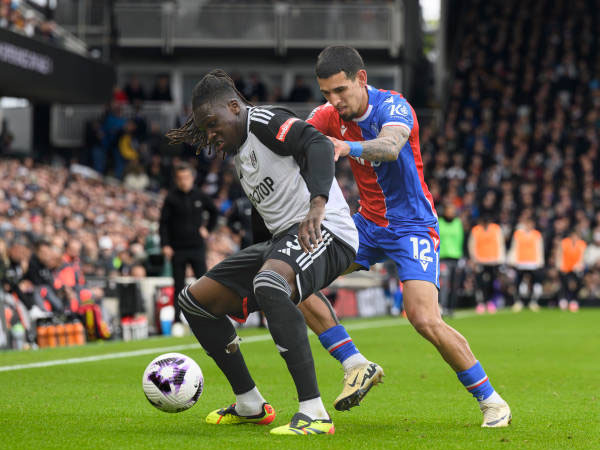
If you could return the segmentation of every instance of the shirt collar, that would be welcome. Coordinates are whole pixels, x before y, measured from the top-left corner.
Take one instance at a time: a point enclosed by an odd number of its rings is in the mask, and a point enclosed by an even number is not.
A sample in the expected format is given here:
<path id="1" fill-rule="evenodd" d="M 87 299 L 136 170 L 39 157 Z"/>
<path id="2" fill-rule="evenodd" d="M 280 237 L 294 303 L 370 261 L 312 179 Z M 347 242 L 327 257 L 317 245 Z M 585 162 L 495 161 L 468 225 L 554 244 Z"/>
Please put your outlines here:
<path id="1" fill-rule="evenodd" d="M 355 122 L 361 122 L 367 119 L 371 113 L 373 109 L 373 106 L 370 102 L 364 114 L 361 116 L 357 118 L 351 119 Z M 369 97 L 369 102 L 371 98 L 370 92 L 368 92 L 372 89 L 370 85 L 367 85 L 367 93 Z"/>

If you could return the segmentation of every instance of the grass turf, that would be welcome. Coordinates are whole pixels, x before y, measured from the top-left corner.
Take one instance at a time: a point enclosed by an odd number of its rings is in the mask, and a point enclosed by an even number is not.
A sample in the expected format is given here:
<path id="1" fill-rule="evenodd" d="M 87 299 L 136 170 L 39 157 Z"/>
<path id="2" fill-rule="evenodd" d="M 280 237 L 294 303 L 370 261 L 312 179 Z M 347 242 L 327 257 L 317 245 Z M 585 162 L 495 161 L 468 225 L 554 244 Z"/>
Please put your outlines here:
<path id="1" fill-rule="evenodd" d="M 510 404 L 513 412 L 513 424 L 507 429 L 480 429 L 481 415 L 473 398 L 465 392 L 452 371 L 441 359 L 433 347 L 423 339 L 402 319 L 388 318 L 345 322 L 357 345 L 368 358 L 380 363 L 386 372 L 385 383 L 373 389 L 360 407 L 342 413 L 334 410 L 331 404 L 340 391 L 343 373 L 338 363 L 322 349 L 315 336 L 311 337 L 321 392 L 336 427 L 335 436 L 277 437 L 269 435 L 269 427 L 249 425 L 223 427 L 204 424 L 206 413 L 233 402 L 234 398 L 224 377 L 199 347 L 180 349 L 200 363 L 205 375 L 205 391 L 196 406 L 181 414 L 167 414 L 154 409 L 146 400 L 140 387 L 143 369 L 151 359 L 175 346 L 194 344 L 194 338 L 157 338 L 139 342 L 94 344 L 83 347 L 0 353 L 0 367 L 44 361 L 153 349 L 158 351 L 123 358 L 0 372 L 0 448 L 171 448 L 182 449 L 245 448 L 377 448 L 462 448 L 600 448 L 600 310 L 582 310 L 576 314 L 550 310 L 542 312 L 459 318 L 447 321 L 464 334 L 489 375 L 493 385 Z M 265 335 L 263 330 L 241 330 L 240 335 L 248 337 L 242 349 L 259 388 L 277 411 L 275 426 L 287 423 L 297 407 L 292 381 L 271 340 L 251 337 Z"/>

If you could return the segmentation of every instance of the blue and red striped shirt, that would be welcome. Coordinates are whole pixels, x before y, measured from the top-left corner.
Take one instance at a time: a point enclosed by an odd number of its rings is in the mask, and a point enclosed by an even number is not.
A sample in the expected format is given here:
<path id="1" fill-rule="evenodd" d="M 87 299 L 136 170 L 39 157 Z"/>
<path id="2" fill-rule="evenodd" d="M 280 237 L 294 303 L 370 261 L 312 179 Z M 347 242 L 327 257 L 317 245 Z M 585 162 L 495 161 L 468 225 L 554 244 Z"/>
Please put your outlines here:
<path id="1" fill-rule="evenodd" d="M 359 212 L 367 219 L 382 227 L 394 226 L 409 229 L 418 229 L 435 226 L 437 222 L 437 217 L 432 196 L 425 182 L 419 142 L 419 127 L 416 115 L 412 107 L 402 95 L 394 91 L 379 90 L 367 85 L 369 99 L 368 108 L 362 116 L 351 121 L 344 121 L 330 102 L 320 106 L 313 111 L 307 121 L 324 134 L 341 140 L 352 141 L 365 141 L 375 139 L 383 128 L 389 126 L 404 126 L 410 133 L 409 138 L 400 152 L 396 161 L 380 162 L 373 162 L 350 156 L 350 163 L 360 194 L 360 205 Z"/>

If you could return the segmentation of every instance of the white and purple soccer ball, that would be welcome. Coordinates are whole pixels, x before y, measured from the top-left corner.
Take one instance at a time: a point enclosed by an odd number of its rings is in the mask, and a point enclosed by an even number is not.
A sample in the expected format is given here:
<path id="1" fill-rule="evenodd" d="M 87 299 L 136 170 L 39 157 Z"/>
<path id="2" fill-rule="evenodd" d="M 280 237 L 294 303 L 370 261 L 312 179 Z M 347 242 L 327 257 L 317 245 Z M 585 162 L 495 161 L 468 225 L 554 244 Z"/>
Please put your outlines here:
<path id="1" fill-rule="evenodd" d="M 197 363 L 188 356 L 178 353 L 166 353 L 155 358 L 147 367 L 143 376 L 143 390 L 149 402 L 158 409 L 165 412 L 174 413 L 186 410 L 195 405 L 203 390 L 204 380 L 202 372 Z"/>

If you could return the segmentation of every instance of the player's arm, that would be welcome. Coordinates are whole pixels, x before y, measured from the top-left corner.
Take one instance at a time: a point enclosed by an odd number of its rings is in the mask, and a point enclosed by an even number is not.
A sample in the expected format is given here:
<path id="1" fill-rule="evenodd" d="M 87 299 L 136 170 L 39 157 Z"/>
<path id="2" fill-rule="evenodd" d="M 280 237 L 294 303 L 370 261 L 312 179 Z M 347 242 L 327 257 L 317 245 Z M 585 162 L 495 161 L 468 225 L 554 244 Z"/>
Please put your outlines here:
<path id="1" fill-rule="evenodd" d="M 325 136 L 309 125 L 304 130 L 298 144 L 298 152 L 306 156 L 307 175 L 304 179 L 311 194 L 311 202 L 309 212 L 299 226 L 299 243 L 305 252 L 310 252 L 322 241 L 321 230 L 321 223 L 325 216 L 325 208 L 333 181 L 335 173 L 334 150 L 331 141 Z"/>
<path id="2" fill-rule="evenodd" d="M 392 95 L 381 103 L 374 114 L 375 124 L 380 131 L 377 137 L 371 140 L 358 142 L 346 141 L 334 141 L 336 157 L 349 155 L 370 161 L 395 161 L 408 140 L 413 129 L 413 126 L 417 126 L 412 107 L 402 96 Z"/>
<path id="3" fill-rule="evenodd" d="M 410 133 L 406 127 L 402 126 L 387 126 L 382 129 L 377 138 L 369 141 L 356 142 L 342 141 L 332 137 L 328 137 L 334 144 L 335 162 L 342 156 L 358 156 L 363 159 L 371 161 L 393 161 L 397 159 L 401 150 L 409 139 Z M 356 149 L 360 154 L 353 154 L 353 146 L 361 146 L 362 150 Z"/>

